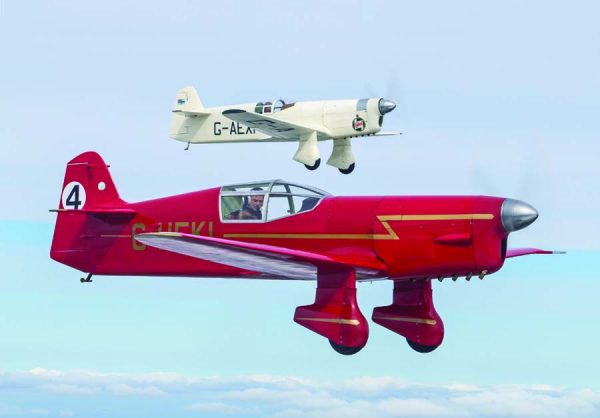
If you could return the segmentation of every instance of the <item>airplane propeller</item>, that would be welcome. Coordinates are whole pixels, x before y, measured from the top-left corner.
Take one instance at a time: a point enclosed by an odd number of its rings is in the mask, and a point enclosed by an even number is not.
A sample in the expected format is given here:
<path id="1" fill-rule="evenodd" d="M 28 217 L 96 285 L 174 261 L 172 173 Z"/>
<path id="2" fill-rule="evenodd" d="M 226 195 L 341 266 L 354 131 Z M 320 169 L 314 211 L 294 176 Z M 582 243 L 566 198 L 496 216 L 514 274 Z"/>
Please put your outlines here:
<path id="1" fill-rule="evenodd" d="M 514 194 L 514 196 L 528 200 L 539 200 L 544 198 L 543 194 L 545 189 L 539 186 L 542 179 L 546 180 L 554 175 L 555 171 L 552 163 L 545 149 L 545 145 L 543 139 L 539 138 L 535 140 L 531 139 L 525 147 L 525 152 L 521 153 L 520 171 L 515 178 L 515 182 L 511 185 L 507 185 L 505 179 L 501 182 L 491 176 L 489 170 L 485 170 L 479 161 L 486 160 L 476 151 L 472 154 L 470 174 L 472 182 L 479 192 L 491 195 L 501 195 Z"/>
<path id="2" fill-rule="evenodd" d="M 381 117 L 392 111 L 398 106 L 396 102 L 393 101 L 389 98 L 393 98 L 394 100 L 398 100 L 397 85 L 397 77 L 395 73 L 390 73 L 388 77 L 387 82 L 385 87 L 385 91 L 383 96 L 379 94 L 376 90 L 370 83 L 366 82 L 364 89 L 368 97 L 380 97 L 378 107 Z"/>

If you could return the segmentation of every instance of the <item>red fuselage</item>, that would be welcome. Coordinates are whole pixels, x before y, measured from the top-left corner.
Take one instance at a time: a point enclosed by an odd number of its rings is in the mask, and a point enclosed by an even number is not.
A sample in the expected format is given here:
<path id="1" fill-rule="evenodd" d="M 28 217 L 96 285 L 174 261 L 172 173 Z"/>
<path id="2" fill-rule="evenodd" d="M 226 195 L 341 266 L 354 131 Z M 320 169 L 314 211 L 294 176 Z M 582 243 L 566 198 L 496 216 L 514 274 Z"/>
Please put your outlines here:
<path id="1" fill-rule="evenodd" d="M 124 205 L 136 214 L 101 214 L 86 216 L 76 212 L 64 212 L 59 215 L 51 253 L 53 259 L 85 272 L 106 275 L 123 275 L 215 277 L 254 277 L 252 272 L 144 246 L 135 240 L 135 235 L 146 232 L 179 232 L 266 244 L 327 255 L 342 261 L 350 259 L 380 271 L 377 277 L 407 278 L 438 277 L 495 272 L 503 265 L 503 242 L 507 236 L 500 221 L 500 210 L 503 199 L 483 196 L 437 197 L 426 196 L 410 197 L 326 197 L 311 211 L 263 223 L 229 223 L 221 221 L 219 209 L 219 187 L 208 190 Z M 359 279 L 373 278 L 359 274 Z"/>

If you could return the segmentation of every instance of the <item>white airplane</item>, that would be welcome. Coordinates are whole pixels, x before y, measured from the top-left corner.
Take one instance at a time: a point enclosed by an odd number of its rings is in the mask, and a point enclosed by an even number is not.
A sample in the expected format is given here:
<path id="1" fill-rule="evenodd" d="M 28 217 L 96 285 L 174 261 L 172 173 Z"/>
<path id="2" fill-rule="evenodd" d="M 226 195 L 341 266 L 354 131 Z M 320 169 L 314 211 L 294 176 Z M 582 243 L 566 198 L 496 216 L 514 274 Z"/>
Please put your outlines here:
<path id="1" fill-rule="evenodd" d="M 377 135 L 395 135 L 396 133 L 381 133 L 384 115 L 392 111 L 397 106 L 392 101 L 381 98 L 315 101 L 287 103 L 280 99 L 271 101 L 209 108 L 204 108 L 194 87 L 185 87 L 177 92 L 169 137 L 189 144 L 243 142 L 275 142 L 298 141 L 299 145 L 293 159 L 305 165 L 307 169 L 314 170 L 319 167 L 321 160 L 317 142 L 330 139 L 334 141 L 333 152 L 326 163 L 337 168 L 344 174 L 350 174 L 355 168 L 355 161 L 351 148 L 351 138 L 355 137 Z"/>

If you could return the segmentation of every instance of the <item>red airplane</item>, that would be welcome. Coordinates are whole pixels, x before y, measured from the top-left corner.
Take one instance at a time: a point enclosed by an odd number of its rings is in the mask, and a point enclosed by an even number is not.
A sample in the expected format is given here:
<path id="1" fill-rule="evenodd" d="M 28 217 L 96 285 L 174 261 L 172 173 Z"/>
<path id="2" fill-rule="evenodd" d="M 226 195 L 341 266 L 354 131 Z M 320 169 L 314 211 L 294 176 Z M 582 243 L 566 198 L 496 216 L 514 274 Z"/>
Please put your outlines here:
<path id="1" fill-rule="evenodd" d="M 120 198 L 106 164 L 96 152 L 86 152 L 68 162 L 56 222 L 50 258 L 89 274 L 82 282 L 91 281 L 92 275 L 178 276 L 261 279 L 316 280 L 317 286 L 314 303 L 296 308 L 293 321 L 326 338 L 337 352 L 347 355 L 356 353 L 366 345 L 369 325 L 356 303 L 356 281 L 394 280 L 392 304 L 373 309 L 372 321 L 405 337 L 412 348 L 419 352 L 431 352 L 443 342 L 444 327 L 431 299 L 433 279 L 483 277 L 500 269 L 506 258 L 530 254 L 547 254 L 552 252 L 532 248 L 507 249 L 507 235 L 534 222 L 539 213 L 531 206 L 518 200 L 483 196 L 401 196 L 337 197 L 315 188 L 279 180 L 232 185 L 135 203 L 127 203 Z"/>

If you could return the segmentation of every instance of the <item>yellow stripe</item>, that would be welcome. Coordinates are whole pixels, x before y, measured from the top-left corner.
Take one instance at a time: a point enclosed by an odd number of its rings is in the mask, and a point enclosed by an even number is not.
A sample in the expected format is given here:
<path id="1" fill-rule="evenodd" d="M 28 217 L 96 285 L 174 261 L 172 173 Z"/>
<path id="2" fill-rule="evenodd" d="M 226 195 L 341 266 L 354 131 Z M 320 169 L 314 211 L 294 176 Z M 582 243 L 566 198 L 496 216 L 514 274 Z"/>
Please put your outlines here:
<path id="1" fill-rule="evenodd" d="M 378 215 L 378 219 L 384 227 L 388 233 L 387 235 L 383 234 L 384 235 L 378 235 L 373 237 L 373 239 L 378 240 L 384 240 L 389 239 L 394 240 L 398 240 L 399 238 L 395 232 L 391 227 L 387 221 L 381 218 L 383 217 L 379 216 Z M 389 219 L 392 220 L 394 219 Z"/>
<path id="2" fill-rule="evenodd" d="M 399 240 L 398 236 L 388 222 L 391 221 L 433 221 L 456 220 L 490 220 L 494 219 L 494 214 L 433 214 L 429 215 L 381 215 L 377 217 L 388 234 L 306 234 L 294 233 L 290 234 L 264 233 L 232 233 L 223 235 L 224 238 L 239 238 L 262 239 L 319 239 L 364 240 Z"/>
<path id="3" fill-rule="evenodd" d="M 375 320 L 387 320 L 405 322 L 420 323 L 430 325 L 436 325 L 437 321 L 432 319 L 418 318 L 409 317 L 391 316 L 379 316 L 372 318 Z"/>
<path id="4" fill-rule="evenodd" d="M 372 234 L 279 234 L 273 233 L 269 234 L 251 233 L 232 233 L 223 235 L 224 238 L 278 238 L 301 239 L 371 239 L 375 236 Z"/>
<path id="5" fill-rule="evenodd" d="M 223 234 L 223 238 L 273 239 L 329 239 L 352 240 L 399 240 L 399 237 L 389 224 L 390 221 L 436 221 L 459 220 L 490 220 L 494 219 L 494 214 L 434 214 L 424 215 L 381 215 L 376 217 L 385 229 L 387 233 L 383 234 L 331 234 L 275 233 L 235 233 Z M 182 233 L 172 232 L 161 232 L 160 236 L 182 237 Z M 103 237 L 130 237 L 130 235 L 125 236 L 123 235 L 103 235 Z"/>
<path id="6" fill-rule="evenodd" d="M 353 319 L 331 318 L 296 318 L 296 320 L 314 321 L 319 322 L 324 322 L 341 324 L 352 325 L 356 326 L 360 324 L 360 321 Z"/>
<path id="7" fill-rule="evenodd" d="M 161 232 L 157 233 L 147 233 L 145 234 L 160 237 L 166 237 L 164 236 L 173 237 L 181 237 L 182 235 L 181 233 L 169 232 Z M 100 237 L 113 238 L 129 238 L 133 235 L 129 234 L 104 234 L 99 236 L 102 236 Z"/>
<path id="8" fill-rule="evenodd" d="M 430 220 L 434 221 L 443 220 L 489 220 L 494 219 L 494 214 L 433 214 L 429 215 L 382 215 L 377 218 L 382 222 L 389 221 L 425 221 Z"/>

